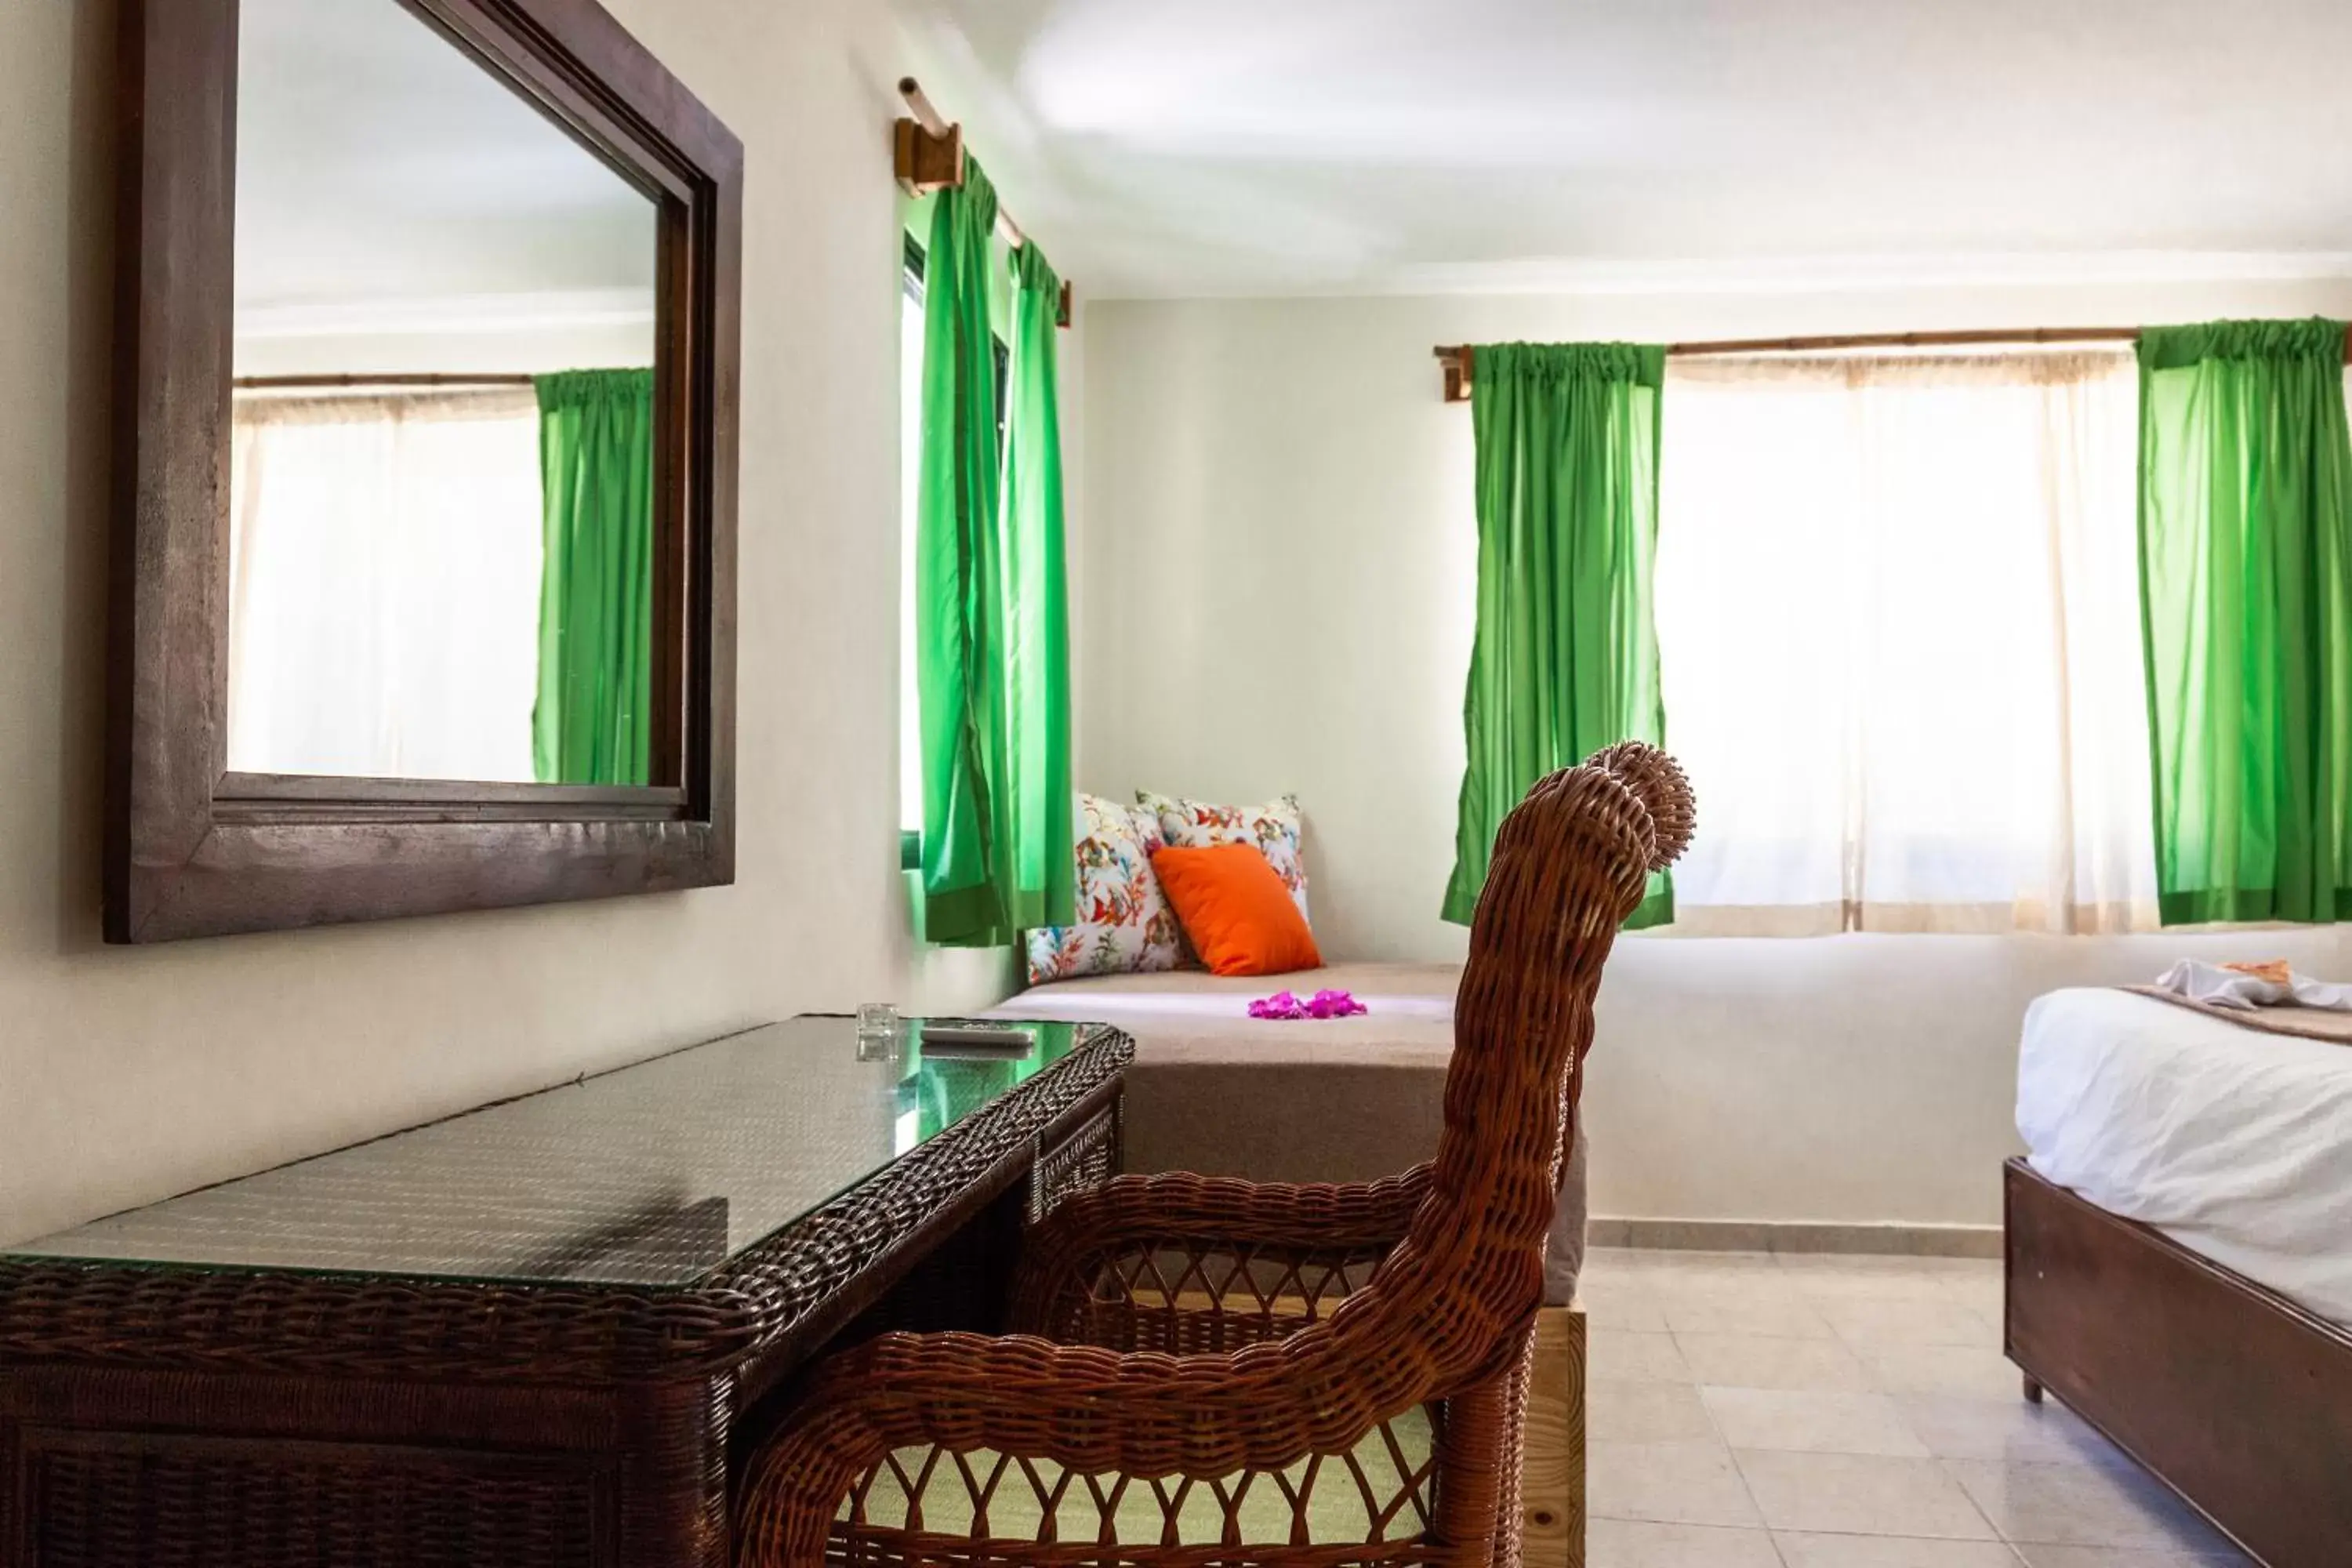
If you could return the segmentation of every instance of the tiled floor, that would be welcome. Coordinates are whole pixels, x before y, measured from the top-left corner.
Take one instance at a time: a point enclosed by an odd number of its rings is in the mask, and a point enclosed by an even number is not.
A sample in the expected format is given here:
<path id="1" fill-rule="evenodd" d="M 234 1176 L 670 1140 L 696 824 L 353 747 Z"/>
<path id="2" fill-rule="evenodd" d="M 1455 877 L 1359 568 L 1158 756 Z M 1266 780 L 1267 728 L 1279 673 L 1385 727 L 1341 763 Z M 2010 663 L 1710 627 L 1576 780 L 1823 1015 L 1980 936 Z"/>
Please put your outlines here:
<path id="1" fill-rule="evenodd" d="M 1590 1568 L 2213 1568 L 2247 1562 L 2188 1509 L 2056 1403 L 2026 1404 L 2016 1371 L 2000 1352 L 2000 1265 L 1964 1259 L 1602 1250 L 1591 1255 L 1582 1287 L 1591 1331 L 1588 1393 Z"/>

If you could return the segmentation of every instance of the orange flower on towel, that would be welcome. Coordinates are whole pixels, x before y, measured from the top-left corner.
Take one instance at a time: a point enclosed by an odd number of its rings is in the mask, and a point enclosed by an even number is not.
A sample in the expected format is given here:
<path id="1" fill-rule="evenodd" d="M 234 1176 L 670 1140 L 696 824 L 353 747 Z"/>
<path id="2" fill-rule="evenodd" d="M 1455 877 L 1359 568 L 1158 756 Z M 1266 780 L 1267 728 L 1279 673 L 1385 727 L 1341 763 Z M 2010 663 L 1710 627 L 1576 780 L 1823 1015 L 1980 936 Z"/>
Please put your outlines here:
<path id="1" fill-rule="evenodd" d="M 2225 963 L 2220 966 L 2224 969 L 2255 978 L 2273 984 L 2286 986 L 2292 984 L 2291 963 L 2284 960 L 2273 961 Z"/>

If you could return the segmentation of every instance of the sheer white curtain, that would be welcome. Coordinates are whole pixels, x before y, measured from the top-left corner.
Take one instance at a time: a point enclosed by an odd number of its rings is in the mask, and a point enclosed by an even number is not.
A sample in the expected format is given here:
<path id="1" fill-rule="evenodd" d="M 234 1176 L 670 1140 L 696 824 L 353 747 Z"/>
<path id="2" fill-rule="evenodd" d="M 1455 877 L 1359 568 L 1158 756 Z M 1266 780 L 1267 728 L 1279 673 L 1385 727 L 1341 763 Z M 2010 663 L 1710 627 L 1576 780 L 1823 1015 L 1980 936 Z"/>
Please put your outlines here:
<path id="1" fill-rule="evenodd" d="M 2149 766 L 2136 557 L 2137 376 L 2129 352 L 1670 360 L 1664 403 L 1657 610 L 1669 742 L 1692 772 L 1705 830 L 1675 870 L 1678 929 L 1700 934 L 1808 934 L 1844 930 L 2095 932 L 2155 926 Z"/>
<path id="2" fill-rule="evenodd" d="M 234 418 L 228 766 L 235 771 L 528 782 L 533 778 L 532 715 L 536 697 L 543 521 L 535 393 L 524 388 L 411 396 L 240 397 Z"/>

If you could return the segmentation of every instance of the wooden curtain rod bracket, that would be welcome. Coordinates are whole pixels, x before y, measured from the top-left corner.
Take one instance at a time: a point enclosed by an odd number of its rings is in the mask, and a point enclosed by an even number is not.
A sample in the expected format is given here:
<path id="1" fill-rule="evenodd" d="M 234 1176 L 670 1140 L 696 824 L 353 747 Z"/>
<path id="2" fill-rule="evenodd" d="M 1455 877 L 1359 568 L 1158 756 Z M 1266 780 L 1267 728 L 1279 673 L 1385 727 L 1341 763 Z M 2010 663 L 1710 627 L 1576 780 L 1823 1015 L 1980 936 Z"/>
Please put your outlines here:
<path id="1" fill-rule="evenodd" d="M 914 77 L 904 77 L 898 89 L 911 113 L 894 122 L 894 167 L 897 179 L 910 196 L 921 197 L 964 184 L 965 154 L 961 124 L 947 121 L 932 105 Z M 1011 248 L 1021 249 L 1029 242 L 1017 223 L 1000 206 L 996 221 L 997 233 Z M 1066 279 L 1062 285 L 1056 317 L 1058 327 L 1070 328 L 1074 315 L 1074 292 Z"/>
<path id="2" fill-rule="evenodd" d="M 895 122 L 894 163 L 896 177 L 909 195 L 919 197 L 962 185 L 964 155 L 961 127 L 953 123 L 936 131 L 916 117 L 902 117 Z"/>
<path id="3" fill-rule="evenodd" d="M 1434 352 L 1443 368 L 1444 379 L 1444 402 L 1450 404 L 1471 402 L 1471 387 L 1475 352 L 1467 345 L 1457 346 L 1440 346 Z"/>

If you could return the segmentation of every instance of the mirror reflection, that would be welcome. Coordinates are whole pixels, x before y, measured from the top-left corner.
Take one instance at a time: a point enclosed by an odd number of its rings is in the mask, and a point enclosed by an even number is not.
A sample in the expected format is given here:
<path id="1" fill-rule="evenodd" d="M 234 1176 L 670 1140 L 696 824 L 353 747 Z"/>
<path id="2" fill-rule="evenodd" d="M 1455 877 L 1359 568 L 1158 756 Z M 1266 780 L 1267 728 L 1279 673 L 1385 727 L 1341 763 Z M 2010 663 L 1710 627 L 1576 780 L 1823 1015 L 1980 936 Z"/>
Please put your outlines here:
<path id="1" fill-rule="evenodd" d="M 482 64 L 397 0 L 242 0 L 239 43 L 227 765 L 232 772 L 563 784 L 646 784 L 652 776 L 654 458 L 658 211 L 652 199 Z"/>

